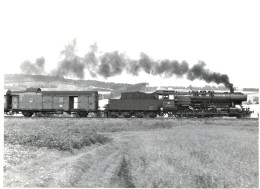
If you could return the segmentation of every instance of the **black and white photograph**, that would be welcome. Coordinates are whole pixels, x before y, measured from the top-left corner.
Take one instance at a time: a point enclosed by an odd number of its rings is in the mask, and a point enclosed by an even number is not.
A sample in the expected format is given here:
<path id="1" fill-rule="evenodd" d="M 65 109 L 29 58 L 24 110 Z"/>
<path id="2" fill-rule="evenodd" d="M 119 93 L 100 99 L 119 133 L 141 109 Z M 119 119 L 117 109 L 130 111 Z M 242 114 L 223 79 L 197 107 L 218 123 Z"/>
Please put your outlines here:
<path id="1" fill-rule="evenodd" d="M 1 187 L 6 188 L 259 188 L 259 75 L 260 53 L 260 1 L 254 0 L 89 0 L 2 0 L 0 6 L 1 33 L 0 31 L 2 88 L 1 135 Z"/>

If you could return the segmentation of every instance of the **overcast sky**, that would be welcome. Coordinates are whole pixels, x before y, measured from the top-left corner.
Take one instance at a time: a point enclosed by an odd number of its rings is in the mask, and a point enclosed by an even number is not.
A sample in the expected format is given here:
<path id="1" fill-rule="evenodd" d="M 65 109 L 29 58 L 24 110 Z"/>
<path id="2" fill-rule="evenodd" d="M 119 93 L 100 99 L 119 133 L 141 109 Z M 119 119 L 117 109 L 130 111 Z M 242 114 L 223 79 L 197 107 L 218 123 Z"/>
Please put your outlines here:
<path id="1" fill-rule="evenodd" d="M 181 61 L 186 60 L 192 66 L 202 59 L 206 64 L 208 69 L 212 71 L 227 74 L 236 87 L 258 87 L 260 55 L 260 11 L 259 1 L 247 0 L 229 0 L 204 1 L 200 0 L 160 1 L 107 0 L 83 1 L 75 0 L 71 1 L 25 0 L 9 1 L 1 2 L 0 14 L 1 24 L 1 65 L 4 73 L 20 73 L 19 65 L 26 60 L 34 62 L 36 58 L 45 57 L 47 72 L 53 69 L 60 60 L 60 51 L 75 38 L 77 42 L 78 55 L 82 56 L 89 51 L 89 46 L 96 41 L 99 51 L 106 52 L 119 51 L 134 59 L 138 59 L 141 52 L 145 53 L 156 60 L 168 59 Z M 100 77 L 95 79 L 108 81 L 133 83 L 142 82 L 148 82 L 152 85 L 203 85 L 207 83 L 199 81 L 189 81 L 184 78 L 180 79 L 175 77 L 164 79 L 157 76 L 150 76 L 144 73 L 137 77 L 125 74 L 107 79 Z M 85 79 L 92 79 L 88 74 Z"/>

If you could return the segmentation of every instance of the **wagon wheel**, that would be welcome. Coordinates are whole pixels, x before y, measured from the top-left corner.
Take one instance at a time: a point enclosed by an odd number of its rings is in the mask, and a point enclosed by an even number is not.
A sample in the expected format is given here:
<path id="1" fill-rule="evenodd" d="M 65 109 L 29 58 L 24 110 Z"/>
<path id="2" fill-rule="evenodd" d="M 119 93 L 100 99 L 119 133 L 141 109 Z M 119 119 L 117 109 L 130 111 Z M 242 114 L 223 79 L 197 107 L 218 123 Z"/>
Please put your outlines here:
<path id="1" fill-rule="evenodd" d="M 97 117 L 102 117 L 102 114 L 99 110 L 96 114 Z"/>
<path id="2" fill-rule="evenodd" d="M 31 117 L 33 114 L 33 112 L 25 111 L 22 112 L 22 113 L 24 117 Z"/>
<path id="3" fill-rule="evenodd" d="M 180 118 L 181 117 L 180 114 L 175 114 L 176 119 L 177 118 Z"/>
<path id="4" fill-rule="evenodd" d="M 204 115 L 200 114 L 199 115 L 198 113 L 197 118 L 204 118 Z"/>
<path id="5" fill-rule="evenodd" d="M 181 114 L 176 114 L 176 118 L 183 118 L 183 113 L 179 113 Z"/>
<path id="6" fill-rule="evenodd" d="M 123 116 L 125 117 L 123 118 L 130 118 L 131 116 L 131 114 L 127 114 Z"/>
<path id="7" fill-rule="evenodd" d="M 168 117 L 173 117 L 173 112 L 169 112 L 167 113 Z"/>
<path id="8" fill-rule="evenodd" d="M 115 115 L 111 115 L 112 118 L 118 118 L 118 115 L 114 114 Z"/>
<path id="9" fill-rule="evenodd" d="M 78 115 L 81 117 L 87 117 L 88 113 L 89 112 L 78 112 Z"/>
<path id="10" fill-rule="evenodd" d="M 160 116 L 164 116 L 167 115 L 163 112 L 160 112 L 159 115 Z"/>
<path id="11" fill-rule="evenodd" d="M 14 112 L 10 111 L 6 112 L 7 115 L 14 115 Z"/>
<path id="12" fill-rule="evenodd" d="M 155 113 L 150 113 L 149 116 L 150 118 L 154 118 L 158 115 Z"/>

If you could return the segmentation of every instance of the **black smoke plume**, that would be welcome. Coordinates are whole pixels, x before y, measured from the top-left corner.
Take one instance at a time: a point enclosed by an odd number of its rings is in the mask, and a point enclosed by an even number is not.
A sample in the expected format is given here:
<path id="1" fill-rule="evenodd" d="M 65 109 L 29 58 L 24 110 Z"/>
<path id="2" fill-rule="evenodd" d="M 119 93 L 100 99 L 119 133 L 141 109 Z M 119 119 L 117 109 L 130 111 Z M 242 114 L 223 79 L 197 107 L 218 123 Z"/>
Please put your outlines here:
<path id="1" fill-rule="evenodd" d="M 77 55 L 76 54 L 77 51 L 76 46 L 76 40 L 75 38 L 72 42 L 67 45 L 63 51 L 61 51 L 61 56 L 63 56 L 63 60 L 62 60 L 58 63 L 58 67 L 54 70 L 53 69 L 52 74 L 60 77 L 69 76 L 80 78 L 84 78 L 85 74 L 84 73 L 84 67 L 85 69 L 84 63 L 82 58 Z"/>
<path id="2" fill-rule="evenodd" d="M 207 65 L 202 61 L 199 61 L 198 63 L 194 65 L 191 69 L 190 68 L 187 75 L 187 79 L 191 80 L 192 82 L 194 79 L 198 79 L 206 81 L 208 83 L 213 82 L 219 84 L 224 84 L 225 87 L 229 88 L 232 93 L 234 92 L 233 85 L 234 84 L 230 83 L 228 75 L 224 74 L 217 73 L 215 72 L 211 72 L 207 69 L 203 68 Z"/>
<path id="3" fill-rule="evenodd" d="M 190 68 L 186 61 L 179 62 L 176 60 L 154 60 L 145 53 L 141 53 L 139 60 L 133 60 L 129 58 L 124 54 L 118 53 L 117 51 L 113 52 L 104 53 L 97 57 L 98 52 L 98 48 L 96 43 L 90 46 L 90 51 L 86 53 L 85 57 L 79 57 L 76 53 L 76 39 L 73 42 L 65 46 L 65 50 L 61 51 L 61 55 L 65 58 L 59 62 L 58 67 L 52 73 L 58 76 L 73 76 L 79 78 L 85 78 L 85 70 L 93 77 L 101 76 L 106 78 L 122 74 L 124 71 L 129 74 L 136 76 L 143 72 L 154 75 L 158 75 L 162 77 L 167 78 L 174 76 L 181 78 L 184 77 L 192 81 L 196 79 L 202 80 L 208 83 L 213 82 L 217 84 L 223 84 L 232 92 L 234 91 L 232 82 L 230 83 L 228 75 L 214 72 L 212 72 L 204 67 L 207 65 L 201 60 Z"/>
<path id="4" fill-rule="evenodd" d="M 129 73 L 133 75 L 139 75 L 137 74 L 141 71 L 147 72 L 146 73 L 154 75 L 158 75 L 166 77 L 173 77 L 171 76 L 175 75 L 178 77 L 182 77 L 188 71 L 189 67 L 187 62 L 183 61 L 180 64 L 177 60 L 172 61 L 168 60 L 156 61 L 152 60 L 149 56 L 144 53 L 140 53 L 140 59 L 138 60 L 132 60 L 128 61 L 126 68 L 127 73 Z"/>
<path id="5" fill-rule="evenodd" d="M 155 75 L 163 75 L 163 73 L 165 77 L 173 77 L 171 76 L 176 75 L 177 77 L 181 77 L 185 74 L 186 74 L 189 68 L 189 66 L 187 62 L 186 61 L 182 61 L 180 64 L 179 62 L 175 60 L 173 61 L 168 60 L 164 60 L 156 64 L 155 69 L 153 73 Z"/>
<path id="6" fill-rule="evenodd" d="M 20 68 L 22 72 L 22 73 L 27 74 L 41 74 L 45 73 L 45 67 L 44 69 L 45 63 L 45 58 L 43 57 L 41 57 L 36 59 L 35 63 L 32 63 L 28 60 L 24 61 L 20 66 Z"/>
<path id="7" fill-rule="evenodd" d="M 86 68 L 92 77 L 97 77 L 96 71 L 96 67 L 98 67 L 98 59 L 96 55 L 97 51 L 98 51 L 98 47 L 96 43 L 94 43 L 94 44 L 90 46 L 90 52 L 89 52 L 84 56 L 83 60 L 85 68 Z"/>
<path id="8" fill-rule="evenodd" d="M 126 62 L 123 54 L 120 54 L 116 51 L 111 53 L 106 53 L 100 57 L 100 64 L 97 71 L 99 75 L 101 75 L 106 78 L 117 75 L 121 74 L 124 71 Z"/>

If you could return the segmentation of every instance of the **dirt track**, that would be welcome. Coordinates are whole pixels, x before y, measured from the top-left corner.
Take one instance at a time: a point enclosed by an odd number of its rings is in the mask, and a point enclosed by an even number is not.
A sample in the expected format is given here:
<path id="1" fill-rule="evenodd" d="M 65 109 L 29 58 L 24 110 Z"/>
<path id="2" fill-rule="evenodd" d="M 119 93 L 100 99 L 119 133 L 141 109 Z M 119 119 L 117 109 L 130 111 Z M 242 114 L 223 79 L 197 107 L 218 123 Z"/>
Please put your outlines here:
<path id="1" fill-rule="evenodd" d="M 117 187 L 128 187 L 123 177 L 118 173 L 122 169 L 123 155 L 129 141 L 133 139 L 135 135 L 140 134 L 140 132 L 121 132 L 119 133 L 108 134 L 114 140 L 104 145 L 93 145 L 71 153 L 61 154 L 58 155 L 54 152 L 47 155 L 36 161 L 32 160 L 25 163 L 10 170 L 6 171 L 4 182 L 4 187 L 86 187 L 110 187 L 108 188 Z"/>

